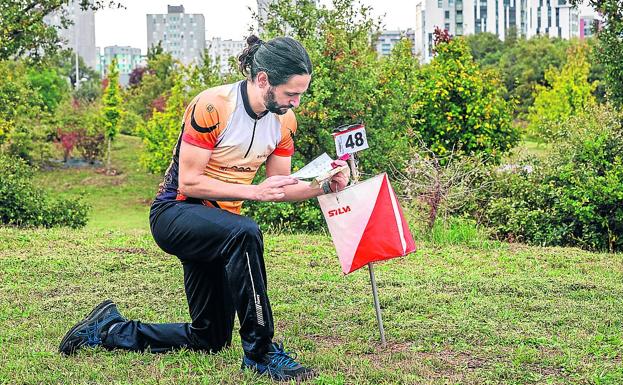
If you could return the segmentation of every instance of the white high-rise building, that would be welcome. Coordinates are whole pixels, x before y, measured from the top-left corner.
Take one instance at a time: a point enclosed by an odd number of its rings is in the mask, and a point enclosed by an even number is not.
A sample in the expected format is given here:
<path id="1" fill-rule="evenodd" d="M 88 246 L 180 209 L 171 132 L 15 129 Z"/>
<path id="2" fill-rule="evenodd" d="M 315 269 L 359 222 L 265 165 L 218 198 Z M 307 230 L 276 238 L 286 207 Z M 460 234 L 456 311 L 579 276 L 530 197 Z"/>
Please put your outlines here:
<path id="1" fill-rule="evenodd" d="M 147 45 L 149 49 L 160 42 L 165 52 L 171 53 L 173 57 L 186 65 L 200 60 L 205 48 L 205 19 L 203 14 L 185 14 L 183 5 L 177 6 L 168 5 L 168 14 L 147 14 Z"/>
<path id="2" fill-rule="evenodd" d="M 230 57 L 238 57 L 246 47 L 246 41 L 242 40 L 230 40 L 228 39 L 224 40 L 219 37 L 216 37 L 207 41 L 208 51 L 211 58 L 219 67 L 221 73 L 225 73 L 229 71 L 229 61 Z"/>
<path id="3" fill-rule="evenodd" d="M 404 38 L 411 40 L 413 55 L 416 52 L 415 47 L 415 31 L 412 29 L 405 30 L 386 30 L 382 32 L 377 40 L 376 45 L 376 50 L 379 55 L 386 56 L 390 54 L 397 42 Z"/>
<path id="4" fill-rule="evenodd" d="M 567 0 L 417 0 L 416 7 L 415 40 L 416 50 L 424 62 L 431 60 L 434 36 L 433 34 L 436 27 L 447 30 L 452 35 L 465 35 L 483 32 L 495 33 L 503 41 L 511 29 L 515 30 L 516 34 L 529 38 L 538 35 L 563 38 L 567 39 L 580 36 L 579 10 L 571 6 Z"/>
<path id="5" fill-rule="evenodd" d="M 73 50 L 82 58 L 87 66 L 95 70 L 98 64 L 98 54 L 95 41 L 95 24 L 94 11 L 90 10 L 82 10 L 79 1 L 73 0 L 64 9 L 67 18 L 74 23 L 66 28 L 62 28 L 61 23 L 61 13 L 56 13 L 48 15 L 44 19 L 47 24 L 55 26 L 61 39 L 63 48 L 69 48 Z"/>

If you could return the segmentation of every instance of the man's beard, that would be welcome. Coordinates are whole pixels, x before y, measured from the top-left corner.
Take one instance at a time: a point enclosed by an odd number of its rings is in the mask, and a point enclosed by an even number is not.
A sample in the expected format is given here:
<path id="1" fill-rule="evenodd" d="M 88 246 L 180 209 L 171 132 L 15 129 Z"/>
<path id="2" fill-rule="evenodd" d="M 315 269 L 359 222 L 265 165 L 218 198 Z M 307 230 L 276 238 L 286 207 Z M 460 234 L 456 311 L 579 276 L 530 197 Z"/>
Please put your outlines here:
<path id="1" fill-rule="evenodd" d="M 264 98 L 264 103 L 268 111 L 280 115 L 286 114 L 288 110 L 294 106 L 291 105 L 280 105 L 276 103 L 275 97 L 274 90 L 271 85 Z"/>

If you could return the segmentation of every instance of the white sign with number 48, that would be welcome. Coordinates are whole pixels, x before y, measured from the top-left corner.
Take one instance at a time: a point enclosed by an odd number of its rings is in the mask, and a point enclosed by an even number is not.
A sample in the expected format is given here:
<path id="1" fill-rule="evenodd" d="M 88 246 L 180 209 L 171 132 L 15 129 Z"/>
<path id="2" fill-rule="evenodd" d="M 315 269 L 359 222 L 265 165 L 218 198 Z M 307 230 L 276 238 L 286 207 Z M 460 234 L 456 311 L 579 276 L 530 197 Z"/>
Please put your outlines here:
<path id="1" fill-rule="evenodd" d="M 335 141 L 337 156 L 340 157 L 345 154 L 352 154 L 365 149 L 369 148 L 367 140 L 364 125 L 358 124 L 344 131 L 333 133 Z"/>

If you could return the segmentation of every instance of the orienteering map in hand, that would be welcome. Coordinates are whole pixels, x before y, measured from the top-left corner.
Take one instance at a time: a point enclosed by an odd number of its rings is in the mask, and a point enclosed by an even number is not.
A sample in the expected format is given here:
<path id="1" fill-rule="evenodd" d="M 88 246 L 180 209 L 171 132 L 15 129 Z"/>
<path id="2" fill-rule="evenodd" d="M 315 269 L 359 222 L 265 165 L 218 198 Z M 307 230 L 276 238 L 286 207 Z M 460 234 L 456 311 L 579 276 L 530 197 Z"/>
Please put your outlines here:
<path id="1" fill-rule="evenodd" d="M 327 153 L 324 153 L 318 157 L 295 173 L 291 174 L 292 177 L 305 180 L 308 179 L 314 179 L 318 177 L 318 176 L 322 176 L 328 173 L 333 169 L 332 164 L 332 160 Z"/>

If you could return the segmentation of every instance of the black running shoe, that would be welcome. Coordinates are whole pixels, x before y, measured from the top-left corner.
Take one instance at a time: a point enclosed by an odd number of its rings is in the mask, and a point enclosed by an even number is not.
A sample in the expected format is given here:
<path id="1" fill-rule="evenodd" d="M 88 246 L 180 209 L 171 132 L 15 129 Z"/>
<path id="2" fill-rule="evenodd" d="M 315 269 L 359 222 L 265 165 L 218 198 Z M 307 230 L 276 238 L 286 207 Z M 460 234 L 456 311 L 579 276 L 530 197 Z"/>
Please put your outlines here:
<path id="1" fill-rule="evenodd" d="M 291 380 L 300 381 L 313 378 L 317 375 L 312 369 L 305 367 L 296 361 L 296 354 L 291 352 L 286 352 L 281 344 L 272 343 L 266 355 L 259 361 L 255 361 L 249 358 L 245 355 L 243 358 L 242 369 L 249 369 L 261 374 L 268 374 L 273 380 L 280 381 L 289 381 Z"/>
<path id="2" fill-rule="evenodd" d="M 92 347 L 98 346 L 102 344 L 102 334 L 108 331 L 109 327 L 115 323 L 127 321 L 119 312 L 115 304 L 110 300 L 105 300 L 94 308 L 89 315 L 70 329 L 63 338 L 59 347 L 59 352 L 68 355 L 75 353 L 77 350 L 85 346 Z"/>

